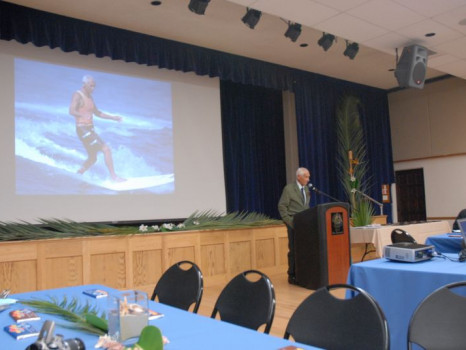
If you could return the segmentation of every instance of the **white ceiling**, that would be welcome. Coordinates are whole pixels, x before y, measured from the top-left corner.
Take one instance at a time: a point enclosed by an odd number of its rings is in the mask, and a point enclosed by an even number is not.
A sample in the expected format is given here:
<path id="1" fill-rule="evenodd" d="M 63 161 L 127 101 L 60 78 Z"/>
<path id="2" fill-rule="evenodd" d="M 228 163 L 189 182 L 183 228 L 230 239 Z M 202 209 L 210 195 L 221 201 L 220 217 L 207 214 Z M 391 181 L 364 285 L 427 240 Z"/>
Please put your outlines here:
<path id="1" fill-rule="evenodd" d="M 431 53 L 428 60 L 427 79 L 449 74 L 466 79 L 466 0 L 210 0 L 204 15 L 196 15 L 188 9 L 189 0 L 162 0 L 160 6 L 152 6 L 148 0 L 8 0 L 13 3 L 81 19 L 249 57 L 299 69 L 385 89 L 397 88 L 397 83 L 392 70 L 396 64 L 396 48 L 400 56 L 403 47 L 415 44 L 425 46 Z M 263 14 L 255 29 L 250 29 L 240 20 L 246 12 L 246 7 L 261 10 Z M 284 36 L 288 21 L 300 23 L 304 27 L 297 41 L 293 42 Z M 323 32 L 334 34 L 338 41 L 326 52 L 316 44 Z M 359 52 L 353 61 L 343 55 L 346 44 L 345 39 L 360 44 Z M 430 32 L 436 33 L 434 37 L 425 37 Z"/>

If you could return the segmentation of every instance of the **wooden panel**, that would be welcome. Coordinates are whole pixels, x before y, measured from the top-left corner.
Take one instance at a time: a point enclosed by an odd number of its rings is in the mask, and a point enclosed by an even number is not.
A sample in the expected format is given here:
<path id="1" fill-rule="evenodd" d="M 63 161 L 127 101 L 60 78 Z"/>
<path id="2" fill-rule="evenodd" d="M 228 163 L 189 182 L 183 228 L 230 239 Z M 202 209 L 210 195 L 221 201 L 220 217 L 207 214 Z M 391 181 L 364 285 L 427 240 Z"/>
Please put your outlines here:
<path id="1" fill-rule="evenodd" d="M 279 249 L 279 265 L 288 265 L 288 240 L 287 236 L 285 237 L 280 237 L 278 241 Z"/>
<path id="2" fill-rule="evenodd" d="M 194 246 L 188 246 L 190 247 L 169 248 L 168 251 L 168 255 L 167 253 L 168 261 L 167 259 L 168 264 L 167 267 L 168 267 L 182 260 L 187 260 L 195 262 L 196 261 L 195 256 L 195 250 Z"/>
<path id="3" fill-rule="evenodd" d="M 126 288 L 126 270 L 125 253 L 110 253 L 108 254 L 97 254 L 91 256 L 91 269 L 90 284 L 103 284 L 113 288 L 120 289 Z"/>
<path id="4" fill-rule="evenodd" d="M 224 283 L 238 273 L 251 268 L 258 268 L 269 274 L 281 271 L 287 266 L 287 247 L 288 243 L 285 225 L 278 225 L 270 227 L 247 229 L 152 233 L 141 235 L 87 237 L 15 242 L 0 242 L 0 287 L 9 288 L 16 293 L 71 285 L 97 283 L 119 289 L 136 288 L 150 293 L 163 272 L 171 265 L 181 260 L 190 260 L 198 264 L 204 275 L 205 285 L 216 283 Z"/>
<path id="5" fill-rule="evenodd" d="M 70 256 L 72 257 L 54 258 L 46 259 L 45 278 L 46 280 L 45 285 L 47 289 L 80 285 L 83 284 L 82 261 L 82 256 Z"/>
<path id="6" fill-rule="evenodd" d="M 37 289 L 37 281 L 36 274 L 37 266 L 36 261 L 32 260 L 25 260 L 27 261 L 8 262 L 4 262 L 0 263 L 0 288 L 5 289 L 10 289 L 12 293 L 20 293 L 29 291 L 33 291 Z"/>
<path id="7" fill-rule="evenodd" d="M 235 275 L 239 273 L 252 268 L 251 241 L 244 241 L 242 242 L 236 242 L 230 243 L 230 262 L 229 269 L 231 274 Z"/>
<path id="8" fill-rule="evenodd" d="M 86 238 L 92 244 L 88 244 L 85 249 L 87 249 L 87 253 L 92 254 L 120 252 L 125 252 L 128 248 L 128 242 L 133 237 L 129 236 L 112 236 L 108 237 L 100 237 Z"/>
<path id="9" fill-rule="evenodd" d="M 204 276 L 205 277 L 210 276 L 214 276 L 226 273 L 225 254 L 225 246 L 222 242 L 221 244 L 217 244 L 201 245 L 201 263 L 200 268 Z"/>
<path id="10" fill-rule="evenodd" d="M 154 287 L 157 282 L 161 276 L 163 272 L 162 265 L 162 249 L 158 250 L 154 250 L 140 251 L 133 252 L 133 278 L 132 283 L 134 288 L 137 288 L 138 286 L 151 285 Z"/>
<path id="11" fill-rule="evenodd" d="M 387 215 L 374 215 L 376 216 L 372 216 L 372 219 L 371 224 L 379 224 L 383 225 L 387 224 Z"/>
<path id="12" fill-rule="evenodd" d="M 177 233 L 163 236 L 163 250 L 164 248 L 163 266 L 164 270 L 168 269 L 172 265 L 182 260 L 187 260 L 192 261 L 198 263 L 196 256 L 200 256 L 199 249 L 199 232 L 193 233 Z"/>
<path id="13" fill-rule="evenodd" d="M 238 230 L 230 231 L 228 234 L 228 241 L 233 242 L 249 241 L 253 239 L 253 230 L 251 229 L 246 229 L 242 230 Z"/>
<path id="14" fill-rule="evenodd" d="M 56 240 L 42 241 L 38 244 L 40 244 L 41 251 L 44 255 L 45 258 L 60 257 L 81 256 L 83 251 L 83 243 L 82 239 L 72 238 L 74 239 L 64 239 Z"/>
<path id="15" fill-rule="evenodd" d="M 4 262 L 8 261 L 12 261 L 31 260 L 37 259 L 37 248 L 38 242 L 24 241 L 22 242 L 4 242 L 0 243 L 0 261 Z"/>
<path id="16" fill-rule="evenodd" d="M 257 240 L 255 244 L 256 244 L 256 266 L 259 270 L 261 268 L 274 266 L 276 264 L 275 253 L 275 248 L 274 239 L 272 238 L 270 239 L 265 239 Z"/>

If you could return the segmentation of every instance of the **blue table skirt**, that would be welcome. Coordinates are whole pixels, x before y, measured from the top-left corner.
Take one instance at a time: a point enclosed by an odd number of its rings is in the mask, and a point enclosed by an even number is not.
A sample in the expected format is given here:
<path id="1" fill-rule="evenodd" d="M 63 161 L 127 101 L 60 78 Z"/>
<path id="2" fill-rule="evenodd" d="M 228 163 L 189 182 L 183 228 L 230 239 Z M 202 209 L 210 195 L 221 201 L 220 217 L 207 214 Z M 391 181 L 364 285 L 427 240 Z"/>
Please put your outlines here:
<path id="1" fill-rule="evenodd" d="M 449 233 L 447 234 L 443 234 L 431 236 L 426 239 L 425 244 L 434 246 L 437 252 L 442 253 L 459 253 L 462 248 L 462 244 L 463 240 L 460 233 Z"/>
<path id="2" fill-rule="evenodd" d="M 352 265 L 349 272 L 348 283 L 364 289 L 376 299 L 385 314 L 389 325 L 391 349 L 396 350 L 407 349 L 407 334 L 409 321 L 415 309 L 421 301 L 433 291 L 449 283 L 466 280 L 466 263 L 461 263 L 439 258 L 433 258 L 432 260 L 415 263 L 396 262 L 383 259 L 372 260 Z M 453 259 L 458 259 L 458 254 L 446 254 Z"/>
<path id="3" fill-rule="evenodd" d="M 317 349 L 317 348 L 296 343 L 249 329 L 174 308 L 163 304 L 150 301 L 150 308 L 165 315 L 162 317 L 148 322 L 153 325 L 158 327 L 170 342 L 163 348 L 167 350 L 226 349 L 249 349 L 253 350 L 262 349 L 277 350 L 284 347 L 292 345 L 298 346 L 303 349 Z M 35 298 L 45 300 L 51 296 L 61 301 L 65 295 L 70 300 L 75 296 L 82 302 L 88 301 L 105 312 L 107 305 L 107 298 L 93 299 L 82 294 L 83 290 L 94 288 L 107 290 L 111 294 L 117 290 L 99 285 L 86 285 L 82 286 L 56 289 L 13 295 L 11 298 L 27 300 Z M 29 322 L 40 329 L 45 320 L 54 320 L 57 325 L 54 334 L 62 334 L 65 339 L 78 338 L 84 341 L 87 349 L 94 349 L 98 336 L 84 333 L 71 329 L 60 327 L 59 323 L 66 323 L 62 319 L 46 314 L 40 314 L 42 320 Z M 0 349 L 17 350 L 23 350 L 38 338 L 33 337 L 20 340 L 16 340 L 2 330 L 0 334 Z M 14 323 L 7 311 L 22 306 L 18 303 L 0 314 L 0 323 L 2 327 Z M 128 345 L 138 340 L 134 339 Z"/>

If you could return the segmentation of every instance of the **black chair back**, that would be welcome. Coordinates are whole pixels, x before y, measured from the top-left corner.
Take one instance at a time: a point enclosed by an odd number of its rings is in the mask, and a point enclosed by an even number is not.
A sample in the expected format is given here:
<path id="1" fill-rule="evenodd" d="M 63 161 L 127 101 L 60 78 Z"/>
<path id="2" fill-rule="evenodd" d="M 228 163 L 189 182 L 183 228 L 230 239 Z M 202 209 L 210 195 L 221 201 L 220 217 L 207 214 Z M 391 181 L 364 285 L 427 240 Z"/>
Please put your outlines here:
<path id="1" fill-rule="evenodd" d="M 249 270 L 239 274 L 230 281 L 223 289 L 217 300 L 213 311 L 211 317 L 215 318 L 218 312 L 221 320 L 252 329 L 256 330 L 261 326 L 265 324 L 264 333 L 269 333 L 273 321 L 275 309 L 275 295 L 274 288 L 269 278 L 261 272 L 256 270 Z M 260 278 L 257 281 L 248 279 L 255 276 Z"/>
<path id="2" fill-rule="evenodd" d="M 460 228 L 458 224 L 458 219 L 462 219 L 466 218 L 466 209 L 462 209 L 458 214 L 453 224 L 452 229 L 453 230 L 460 230 Z"/>
<path id="3" fill-rule="evenodd" d="M 449 284 L 442 287 L 433 292 L 424 299 L 415 310 L 410 320 L 408 332 L 408 348 L 411 350 L 413 343 L 421 346 L 426 349 L 465 349 L 466 345 L 464 325 L 464 318 L 466 314 L 466 281 L 462 281 Z"/>
<path id="4" fill-rule="evenodd" d="M 383 312 L 375 300 L 368 293 L 361 289 L 347 284 L 335 284 L 318 289 L 303 301 L 294 312 L 287 326 L 284 338 L 288 339 L 291 335 L 295 341 L 324 349 L 341 350 L 356 349 L 360 350 L 389 349 L 389 333 L 387 321 Z M 334 296 L 329 291 L 340 289 L 354 295 L 349 299 L 341 299 Z"/>
<path id="5" fill-rule="evenodd" d="M 391 239 L 392 243 L 405 243 L 403 242 L 410 243 L 416 243 L 415 239 L 405 231 L 401 229 L 394 229 L 391 233 Z"/>
<path id="6" fill-rule="evenodd" d="M 193 312 L 197 313 L 202 298 L 203 290 L 203 276 L 199 268 L 195 263 L 188 261 L 182 261 L 175 264 L 165 271 L 157 283 L 152 294 L 151 300 L 157 299 L 159 302 L 185 310 L 188 310 L 194 304 Z M 190 267 L 188 269 L 184 269 L 185 265 Z"/>

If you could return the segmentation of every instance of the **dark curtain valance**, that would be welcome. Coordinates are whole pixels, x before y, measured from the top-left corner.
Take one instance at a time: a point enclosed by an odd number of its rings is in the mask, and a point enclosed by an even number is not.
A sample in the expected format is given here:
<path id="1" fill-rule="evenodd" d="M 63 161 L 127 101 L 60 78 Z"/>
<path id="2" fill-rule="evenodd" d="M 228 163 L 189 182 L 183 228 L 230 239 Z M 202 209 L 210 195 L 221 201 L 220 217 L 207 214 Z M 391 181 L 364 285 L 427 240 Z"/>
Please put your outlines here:
<path id="1" fill-rule="evenodd" d="M 274 64 L 186 44 L 174 41 L 67 17 L 54 14 L 0 1 L 0 40 L 15 40 L 21 43 L 32 43 L 38 47 L 47 46 L 51 48 L 59 48 L 65 52 L 76 51 L 84 55 L 94 54 L 98 57 L 109 57 L 114 60 L 119 60 L 187 72 L 194 72 L 199 75 L 205 75 L 235 82 L 284 90 L 292 90 L 294 78 L 299 71 Z"/>

